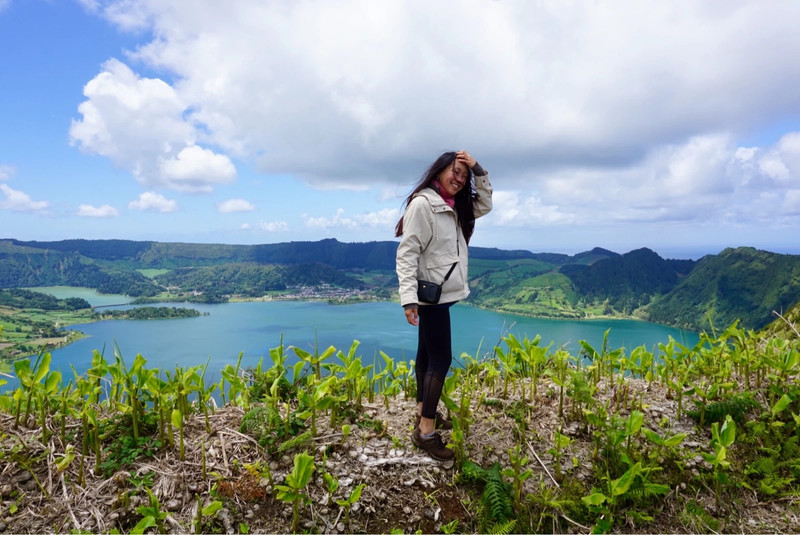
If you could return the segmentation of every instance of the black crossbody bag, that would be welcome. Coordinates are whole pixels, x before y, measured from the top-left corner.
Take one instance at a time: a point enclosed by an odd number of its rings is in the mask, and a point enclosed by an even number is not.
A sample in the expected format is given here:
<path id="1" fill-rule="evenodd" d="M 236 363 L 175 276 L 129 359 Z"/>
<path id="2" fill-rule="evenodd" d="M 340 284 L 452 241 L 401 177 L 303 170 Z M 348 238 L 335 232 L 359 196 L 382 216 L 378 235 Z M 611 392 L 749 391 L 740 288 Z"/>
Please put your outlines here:
<path id="1" fill-rule="evenodd" d="M 438 304 L 441 294 L 443 284 L 448 280 L 457 263 L 456 261 L 450 268 L 441 284 L 437 284 L 429 281 L 418 280 L 418 289 L 417 293 L 419 302 L 433 304 Z"/>

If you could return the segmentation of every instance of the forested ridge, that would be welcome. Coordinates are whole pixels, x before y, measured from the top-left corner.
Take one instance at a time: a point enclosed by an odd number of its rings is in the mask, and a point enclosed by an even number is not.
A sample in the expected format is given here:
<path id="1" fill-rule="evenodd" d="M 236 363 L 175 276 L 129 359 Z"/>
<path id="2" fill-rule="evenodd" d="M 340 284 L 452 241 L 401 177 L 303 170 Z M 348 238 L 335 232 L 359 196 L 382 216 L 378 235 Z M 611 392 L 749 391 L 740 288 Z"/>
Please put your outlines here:
<path id="1" fill-rule="evenodd" d="M 785 311 L 800 300 L 800 257 L 742 247 L 697 259 L 664 259 L 646 247 L 622 254 L 599 248 L 572 255 L 491 248 L 470 247 L 471 295 L 467 301 L 474 305 L 504 312 L 559 318 L 634 317 L 695 330 L 724 326 L 738 318 L 745 328 L 761 329 L 773 318 L 772 311 Z M 275 294 L 300 296 L 298 288 L 331 287 L 338 289 L 337 299 L 389 299 L 397 291 L 394 264 L 397 241 L 343 243 L 333 239 L 254 245 L 208 244 L 118 240 L 70 240 L 43 242 L 0 239 L 0 289 L 58 285 L 94 287 L 101 293 L 120 293 L 151 300 L 172 299 L 218 302 L 234 297 L 252 298 Z"/>

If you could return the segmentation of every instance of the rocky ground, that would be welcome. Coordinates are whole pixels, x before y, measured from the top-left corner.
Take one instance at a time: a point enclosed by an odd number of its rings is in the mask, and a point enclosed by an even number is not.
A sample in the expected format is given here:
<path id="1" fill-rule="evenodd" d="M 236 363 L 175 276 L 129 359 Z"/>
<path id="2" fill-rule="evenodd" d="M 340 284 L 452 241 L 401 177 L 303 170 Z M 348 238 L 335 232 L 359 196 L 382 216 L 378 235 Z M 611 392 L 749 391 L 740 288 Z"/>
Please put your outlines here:
<path id="1" fill-rule="evenodd" d="M 282 484 L 293 463 L 294 451 L 271 456 L 239 428 L 245 412 L 229 405 L 216 411 L 210 418 L 211 433 L 207 433 L 201 414 L 186 424 L 185 460 L 181 462 L 177 449 L 163 448 L 151 458 L 135 460 L 130 469 L 106 478 L 87 474 L 86 486 L 78 486 L 78 458 L 59 472 L 59 462 L 65 460 L 65 450 L 56 437 L 42 445 L 35 430 L 14 429 L 11 417 L 2 416 L 0 460 L 0 530 L 14 533 L 129 532 L 143 516 L 140 508 L 151 503 L 143 487 L 149 486 L 165 514 L 163 530 L 174 533 L 215 532 L 283 533 L 291 531 L 292 506 L 276 499 L 272 484 Z M 327 417 L 321 421 L 313 448 L 317 469 L 307 491 L 312 501 L 301 511 L 299 531 L 315 533 L 478 532 L 480 488 L 456 483 L 453 463 L 434 462 L 410 443 L 415 402 L 399 396 L 386 407 L 381 400 L 364 406 L 363 415 L 385 424 L 384 430 L 355 427 L 345 439 L 340 429 L 325 428 Z M 468 459 L 487 469 L 494 462 L 509 467 L 509 449 L 519 442 L 524 448 L 534 474 L 526 483 L 524 494 L 540 492 L 540 485 L 555 488 L 553 457 L 547 451 L 559 426 L 555 389 L 542 388 L 533 409 L 526 437 L 520 442 L 514 436 L 515 423 L 506 410 L 514 400 L 497 398 L 497 403 L 472 407 L 476 415 L 468 436 Z M 765 504 L 738 491 L 736 500 L 716 508 L 711 488 L 690 497 L 717 521 L 712 527 L 699 515 L 686 514 L 684 489 L 675 487 L 653 512 L 656 522 L 638 525 L 628 522 L 616 528 L 624 532 L 700 532 L 775 533 L 800 532 L 799 503 L 795 497 Z M 656 388 L 645 393 L 645 425 L 670 422 L 673 432 L 688 432 L 686 471 L 706 470 L 698 453 L 709 439 L 696 433 L 692 419 L 674 420 L 676 404 Z M 574 439 L 564 466 L 572 481 L 585 482 L 590 476 L 591 439 L 568 427 L 562 431 Z M 589 533 L 592 525 L 564 511 L 555 511 L 556 520 L 537 526 L 517 524 L 513 531 Z M 337 504 L 362 482 L 365 486 L 347 521 L 344 509 Z M 207 517 L 197 529 L 198 496 L 203 508 L 218 500 L 223 507 Z M 331 501 L 323 481 L 323 470 L 338 479 L 340 486 Z M 329 452 L 323 467 L 323 452 Z"/>

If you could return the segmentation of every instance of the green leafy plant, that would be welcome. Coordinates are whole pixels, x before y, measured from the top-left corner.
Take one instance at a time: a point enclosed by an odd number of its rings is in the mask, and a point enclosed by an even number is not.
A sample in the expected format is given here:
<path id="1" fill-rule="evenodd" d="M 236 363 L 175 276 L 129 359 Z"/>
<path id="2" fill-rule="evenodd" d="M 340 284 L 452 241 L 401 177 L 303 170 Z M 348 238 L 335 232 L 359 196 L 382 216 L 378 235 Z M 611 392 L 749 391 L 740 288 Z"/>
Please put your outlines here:
<path id="1" fill-rule="evenodd" d="M 729 415 L 721 427 L 718 422 L 713 423 L 711 429 L 712 438 L 711 445 L 714 450 L 713 454 L 706 453 L 702 454 L 706 461 L 712 465 L 714 473 L 715 493 L 717 507 L 720 507 L 722 485 L 728 483 L 728 476 L 726 471 L 730 466 L 730 462 L 728 459 L 728 452 L 736 437 L 736 424 Z"/>
<path id="2" fill-rule="evenodd" d="M 345 525 L 349 527 L 350 525 L 350 513 L 354 504 L 358 502 L 361 496 L 363 489 L 367 486 L 364 484 L 358 484 L 349 494 L 345 500 L 336 500 L 337 504 L 345 510 Z"/>
<path id="3" fill-rule="evenodd" d="M 296 534 L 299 524 L 299 520 L 300 508 L 302 504 L 310 500 L 304 490 L 308 484 L 315 469 L 314 460 L 311 456 L 306 453 L 300 453 L 294 456 L 293 466 L 293 470 L 286 476 L 284 485 L 276 485 L 277 498 L 281 500 L 292 504 L 293 515 L 292 528 L 292 532 Z"/>
<path id="4" fill-rule="evenodd" d="M 636 496 L 648 497 L 668 493 L 670 488 L 666 485 L 650 482 L 649 475 L 655 468 L 645 468 L 638 462 L 630 466 L 622 476 L 614 479 L 606 477 L 604 490 L 595 488 L 591 494 L 582 498 L 583 503 L 588 507 L 589 511 L 598 515 L 596 523 L 593 529 L 594 533 L 606 533 L 611 531 L 616 521 L 616 517 L 619 506 L 626 498 Z M 642 491 L 635 494 L 635 490 Z M 651 521 L 652 517 L 645 517 Z"/>
<path id="5" fill-rule="evenodd" d="M 142 535 L 148 528 L 155 527 L 159 533 L 165 533 L 165 526 L 164 522 L 169 513 L 162 510 L 158 499 L 148 488 L 147 491 L 149 503 L 138 507 L 137 511 L 143 518 L 130 530 L 131 535 Z"/>
<path id="6" fill-rule="evenodd" d="M 554 446 L 547 451 L 552 455 L 555 462 L 555 478 L 558 482 L 562 481 L 562 465 L 561 461 L 565 450 L 574 440 L 558 431 L 554 431 L 553 445 Z"/>
<path id="7" fill-rule="evenodd" d="M 522 492 L 522 487 L 525 481 L 532 476 L 532 470 L 524 468 L 531 460 L 522 453 L 522 446 L 517 443 L 514 447 L 509 449 L 509 460 L 511 465 L 510 469 L 503 470 L 503 475 L 511 478 L 513 491 L 514 503 L 516 509 L 520 508 L 522 504 L 521 500 Z"/>
<path id="8" fill-rule="evenodd" d="M 203 506 L 199 495 L 196 496 L 197 504 L 197 514 L 194 525 L 195 525 L 195 533 L 199 533 L 212 532 L 206 530 L 205 527 L 211 520 L 212 523 L 214 518 L 223 507 L 223 502 L 216 500 L 211 501 L 208 505 Z"/>

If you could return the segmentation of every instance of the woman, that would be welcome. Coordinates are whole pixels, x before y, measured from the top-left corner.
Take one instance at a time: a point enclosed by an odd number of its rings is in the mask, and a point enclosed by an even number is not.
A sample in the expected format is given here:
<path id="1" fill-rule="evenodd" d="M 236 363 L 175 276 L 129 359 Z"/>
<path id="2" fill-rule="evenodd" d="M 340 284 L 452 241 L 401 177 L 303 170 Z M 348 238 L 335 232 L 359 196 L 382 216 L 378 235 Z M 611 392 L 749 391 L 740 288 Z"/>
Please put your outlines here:
<path id="1" fill-rule="evenodd" d="M 414 190 L 405 201 L 406 209 L 396 228 L 396 236 L 402 236 L 396 255 L 396 269 L 399 281 L 400 298 L 408 323 L 418 327 L 418 345 L 416 363 L 417 401 L 417 424 L 412 435 L 412 442 L 437 460 L 453 459 L 453 450 L 446 448 L 435 428 L 451 430 L 452 424 L 436 411 L 444 382 L 452 360 L 452 351 L 449 308 L 458 301 L 468 296 L 468 244 L 474 229 L 475 219 L 489 212 L 492 207 L 492 188 L 487 173 L 467 151 L 443 153 L 430 167 Z M 418 297 L 418 279 L 443 285 L 438 304 L 420 303 Z"/>

